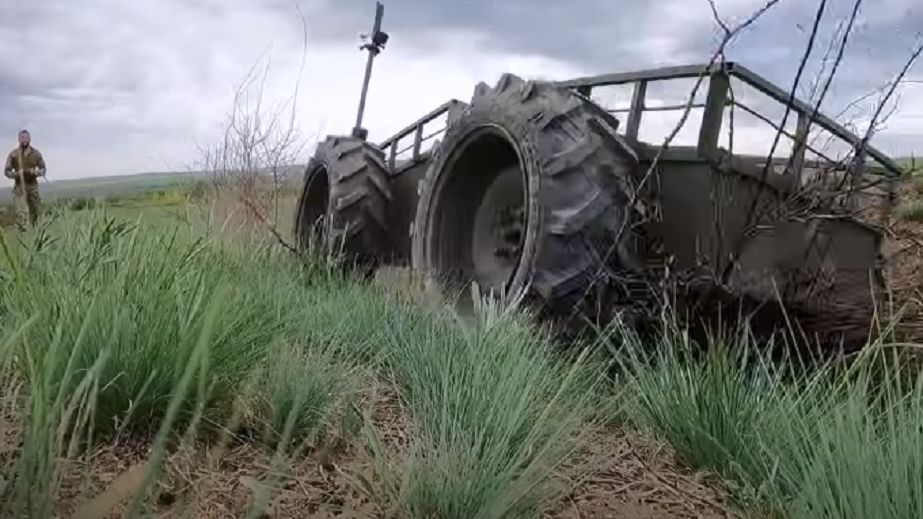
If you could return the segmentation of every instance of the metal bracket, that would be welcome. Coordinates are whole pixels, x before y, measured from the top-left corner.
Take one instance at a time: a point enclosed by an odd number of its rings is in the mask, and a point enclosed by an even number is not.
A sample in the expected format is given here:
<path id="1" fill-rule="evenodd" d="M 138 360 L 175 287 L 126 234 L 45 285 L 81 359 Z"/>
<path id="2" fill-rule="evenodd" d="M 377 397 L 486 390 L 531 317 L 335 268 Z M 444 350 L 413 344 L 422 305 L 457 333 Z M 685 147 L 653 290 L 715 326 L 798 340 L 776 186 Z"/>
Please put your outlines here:
<path id="1" fill-rule="evenodd" d="M 356 121 L 355 125 L 352 131 L 352 136 L 359 139 L 365 140 L 368 133 L 366 129 L 362 128 L 362 121 L 364 114 L 368 90 L 374 58 L 383 51 L 385 45 L 389 39 L 389 35 L 381 30 L 384 8 L 381 2 L 376 2 L 376 14 L 371 33 L 368 36 L 370 42 L 360 46 L 360 50 L 366 50 L 368 55 Z"/>

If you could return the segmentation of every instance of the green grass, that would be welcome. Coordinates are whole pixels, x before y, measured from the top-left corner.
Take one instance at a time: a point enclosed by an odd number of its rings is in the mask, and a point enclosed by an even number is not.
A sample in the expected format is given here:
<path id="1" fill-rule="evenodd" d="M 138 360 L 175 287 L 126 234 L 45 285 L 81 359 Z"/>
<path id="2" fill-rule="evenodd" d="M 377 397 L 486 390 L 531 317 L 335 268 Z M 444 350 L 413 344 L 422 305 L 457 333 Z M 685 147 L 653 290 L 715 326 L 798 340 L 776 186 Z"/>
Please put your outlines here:
<path id="1" fill-rule="evenodd" d="M 377 501 L 382 507 L 397 506 L 409 517 L 525 517 L 567 488 L 557 480 L 559 466 L 574 447 L 586 414 L 586 393 L 576 389 L 587 380 L 574 368 L 560 369 L 525 324 L 484 316 L 491 322 L 470 331 L 445 310 L 429 310 L 397 302 L 320 264 L 302 265 L 274 249 L 201 235 L 190 228 L 157 227 L 112 217 L 102 210 L 66 215 L 17 243 L 9 242 L 3 265 L 2 314 L 9 337 L 4 357 L 28 387 L 27 437 L 12 498 L 16 513 L 47 517 L 63 471 L 55 460 L 78 457 L 85 447 L 113 437 L 155 438 L 155 458 L 162 458 L 170 439 L 191 430 L 208 438 L 235 422 L 270 447 L 289 453 L 298 445 L 324 442 L 318 437 L 357 396 L 356 383 L 373 371 L 382 380 L 392 380 L 420 433 L 415 439 L 415 456 L 384 474 Z M 372 456 L 380 463 L 394 454 L 387 445 Z M 443 471 L 449 462 L 468 476 L 460 479 Z"/>
<path id="2" fill-rule="evenodd" d="M 301 325 L 306 308 L 299 285 L 300 270 L 268 248 L 246 250 L 198 235 L 195 231 L 152 227 L 95 213 L 78 218 L 65 218 L 29 236 L 20 245 L 7 243 L 3 272 L 2 307 L 4 327 L 10 335 L 4 356 L 17 359 L 18 376 L 29 387 L 29 424 L 24 456 L 19 461 L 24 478 L 17 481 L 18 503 L 47 505 L 50 490 L 34 483 L 55 480 L 46 476 L 55 456 L 74 456 L 86 439 L 119 435 L 151 436 L 161 423 L 172 422 L 171 430 L 187 425 L 227 423 L 236 405 L 252 408 L 250 427 L 268 429 L 267 441 L 302 439 L 321 426 L 325 413 L 346 393 L 348 368 L 327 350 L 335 345 L 320 343 L 292 358 L 292 344 L 302 344 Z M 262 369 L 263 383 L 252 394 L 249 381 Z M 195 391 L 177 392 L 177 388 L 191 375 Z M 194 375 L 188 374 L 190 365 L 197 365 Z"/>
<path id="3" fill-rule="evenodd" d="M 914 157 L 903 157 L 895 159 L 901 167 L 905 169 L 913 175 L 919 175 L 923 170 L 923 162 L 921 159 Z"/>
<path id="4" fill-rule="evenodd" d="M 896 210 L 896 215 L 903 220 L 919 222 L 923 222 L 923 198 L 918 198 L 920 199 L 906 201 L 898 206 Z"/>
<path id="5" fill-rule="evenodd" d="M 917 377 L 911 387 L 888 360 L 884 345 L 873 346 L 864 357 L 847 367 L 831 366 L 808 374 L 778 367 L 763 358 L 746 339 L 712 342 L 704 355 L 696 354 L 679 332 L 672 331 L 652 357 L 639 352 L 646 350 L 634 341 L 623 346 L 619 370 L 627 389 L 631 420 L 670 443 L 689 466 L 714 472 L 731 481 L 737 501 L 771 516 L 806 518 L 848 517 L 855 518 L 886 518 L 919 517 L 923 512 L 923 437 L 919 433 L 923 418 L 923 377 Z"/>
<path id="6" fill-rule="evenodd" d="M 379 499 L 384 509 L 408 517 L 496 518 L 505 517 L 534 517 L 546 506 L 560 500 L 569 487 L 558 480 L 562 475 L 579 476 L 588 466 L 569 475 L 560 469 L 577 447 L 592 412 L 590 403 L 602 373 L 597 371 L 595 377 L 586 375 L 587 360 L 561 365 L 549 357 L 550 343 L 517 314 L 485 305 L 477 310 L 474 324 L 463 326 L 446 314 L 436 314 L 429 319 L 395 327 L 388 337 L 389 365 L 414 424 L 415 437 L 403 459 L 372 441 L 379 470 L 369 491 Z"/>
<path id="7" fill-rule="evenodd" d="M 70 212 L 23 236 L 5 234 L 0 259 L 0 382 L 24 382 L 22 413 L 26 434 L 0 506 L 0 515 L 50 517 L 70 465 L 115 438 L 147 442 L 152 448 L 145 489 L 133 503 L 134 518 L 146 511 L 164 459 L 180 442 L 251 441 L 272 455 L 265 479 L 282 478 L 284 466 L 321 445 L 345 440 L 363 461 L 346 475 L 386 516 L 406 518 L 535 517 L 564 498 L 578 479 L 594 471 L 593 463 L 574 464 L 574 456 L 604 420 L 647 432 L 669 443 L 688 467 L 720 474 L 741 506 L 776 517 L 923 517 L 923 381 L 900 377 L 870 356 L 849 365 L 806 373 L 763 358 L 744 333 L 701 347 L 673 329 L 655 343 L 642 343 L 629 333 L 609 333 L 566 356 L 553 355 L 549 338 L 522 312 L 481 302 L 471 318 L 461 320 L 448 308 L 412 304 L 344 275 L 320 258 L 304 262 L 257 237 L 210 235 L 201 227 L 145 217 L 150 208 L 114 217 L 111 209 Z M 396 443 L 363 395 L 380 386 L 395 394 L 394 420 L 406 427 L 405 443 Z M 871 352 L 893 351 L 879 345 Z"/>
<path id="8" fill-rule="evenodd" d="M 64 200 L 83 198 L 97 198 L 113 200 L 135 196 L 154 191 L 173 189 L 209 178 L 202 172 L 172 172 L 170 173 L 148 173 L 87 178 L 65 179 L 58 179 L 52 174 L 48 182 L 42 181 L 39 186 L 42 199 L 48 203 L 52 203 Z M 0 195 L 0 203 L 12 203 L 12 196 L 9 191 L 2 191 Z"/>
<path id="9" fill-rule="evenodd" d="M 56 327 L 33 326 L 21 340 L 22 354 L 28 365 L 28 378 L 50 375 L 56 379 L 63 374 L 48 371 L 49 357 L 58 357 L 54 344 L 86 345 L 76 356 L 69 370 L 84 371 L 104 356 L 108 358 L 100 377 L 107 382 L 96 399 L 96 426 L 100 429 L 133 427 L 161 420 L 167 405 L 163 395 L 169 395 L 179 379 L 204 325 L 204 312 L 219 288 L 229 286 L 241 267 L 200 237 L 148 232 L 148 228 L 109 217 L 91 226 L 54 229 L 58 242 L 36 251 L 37 245 L 30 244 L 17 261 L 23 268 L 11 269 L 14 280 L 3 293 L 4 311 L 11 326 L 16 327 L 37 314 Z M 221 330 L 210 346 L 209 401 L 222 402 L 237 390 L 233 382 L 244 376 L 262 357 L 270 344 L 289 333 L 295 314 L 285 315 L 287 309 L 266 290 L 255 290 L 259 283 L 273 283 L 271 272 L 264 272 L 257 278 L 250 276 L 225 293 L 226 300 L 236 311 L 222 314 L 216 326 Z"/>

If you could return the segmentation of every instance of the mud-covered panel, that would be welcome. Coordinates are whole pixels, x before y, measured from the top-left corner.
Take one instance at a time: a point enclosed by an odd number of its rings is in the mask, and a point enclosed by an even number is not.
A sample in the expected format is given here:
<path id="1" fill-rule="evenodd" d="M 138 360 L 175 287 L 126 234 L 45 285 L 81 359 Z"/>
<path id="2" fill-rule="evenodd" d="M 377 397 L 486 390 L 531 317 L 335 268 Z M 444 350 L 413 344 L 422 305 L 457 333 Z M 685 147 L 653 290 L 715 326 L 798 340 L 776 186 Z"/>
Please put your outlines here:
<path id="1" fill-rule="evenodd" d="M 397 174 L 391 176 L 391 190 L 394 196 L 389 209 L 389 228 L 392 258 L 390 262 L 399 265 L 408 265 L 410 261 L 411 239 L 411 225 L 414 219 L 419 195 L 417 190 L 418 184 L 424 177 L 430 162 L 429 157 L 425 157 L 420 162 L 405 169 L 399 170 Z"/>
<path id="2" fill-rule="evenodd" d="M 759 299 L 774 299 L 781 296 L 786 300 L 810 302 L 814 306 L 830 300 L 868 300 L 871 278 L 878 266 L 879 235 L 862 224 L 845 220 L 810 219 L 806 221 L 779 222 L 766 227 L 743 242 L 740 259 L 729 281 L 733 289 Z"/>
<path id="3" fill-rule="evenodd" d="M 722 171 L 702 161 L 672 160 L 668 157 L 658 168 L 659 172 L 654 179 L 654 191 L 659 201 L 660 217 L 652 226 L 662 243 L 666 254 L 673 257 L 675 268 L 684 270 L 696 268 L 719 272 L 726 267 L 731 253 L 736 250 L 746 230 L 748 215 L 754 213 L 761 216 L 755 221 L 773 221 L 782 213 L 783 197 L 769 185 L 761 189 L 759 180 L 730 172 Z"/>
<path id="4" fill-rule="evenodd" d="M 652 188 L 659 202 L 659 215 L 655 215 L 651 228 L 662 243 L 664 253 L 673 259 L 673 270 L 694 270 L 700 274 L 715 274 L 719 280 L 722 274 L 732 271 L 736 283 L 750 295 L 772 297 L 776 289 L 799 286 L 798 292 L 805 294 L 804 280 L 835 286 L 837 294 L 846 293 L 845 285 L 863 284 L 869 287 L 869 272 L 877 268 L 881 236 L 876 230 L 854 220 L 802 214 L 794 218 L 787 208 L 790 193 L 780 187 L 782 182 L 775 178 L 763 183 L 758 165 L 739 160 L 733 165 L 738 169 L 720 168 L 673 149 L 662 158 Z M 740 259 L 732 269 L 728 268 L 734 256 Z M 784 177 L 770 172 L 772 177 Z"/>

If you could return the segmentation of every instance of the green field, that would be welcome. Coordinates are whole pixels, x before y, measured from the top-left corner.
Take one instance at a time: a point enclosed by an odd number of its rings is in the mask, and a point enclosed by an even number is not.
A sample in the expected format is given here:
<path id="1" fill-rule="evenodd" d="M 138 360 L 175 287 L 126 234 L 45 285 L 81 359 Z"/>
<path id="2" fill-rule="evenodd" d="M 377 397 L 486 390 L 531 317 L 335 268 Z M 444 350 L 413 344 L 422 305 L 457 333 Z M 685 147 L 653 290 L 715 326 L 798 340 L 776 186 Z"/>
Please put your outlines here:
<path id="1" fill-rule="evenodd" d="M 916 175 L 923 173 L 923 159 L 918 158 L 914 157 L 903 157 L 898 159 L 897 158 L 897 163 L 903 168 L 910 172 L 911 174 Z"/>
<path id="2" fill-rule="evenodd" d="M 152 173 L 76 179 L 54 180 L 40 183 L 39 188 L 43 199 L 50 202 L 65 199 L 88 198 L 111 199 L 137 195 L 143 192 L 173 188 L 191 182 L 208 179 L 204 174 L 197 171 L 187 173 Z M 10 181 L 10 189 L 0 190 L 0 204 L 8 204 L 12 202 L 12 184 Z"/>
<path id="3" fill-rule="evenodd" d="M 482 302 L 472 320 L 458 318 L 450 306 L 423 299 L 409 284 L 353 279 L 329 257 L 296 257 L 275 244 L 260 226 L 222 226 L 214 200 L 186 198 L 178 203 L 168 195 L 135 197 L 77 211 L 65 207 L 42 227 L 22 235 L 4 229 L 0 265 L 0 475 L 0 517 L 106 517 L 114 509 L 123 517 L 398 517 L 402 518 L 683 517 L 909 518 L 923 516 L 923 379 L 904 376 L 889 361 L 895 345 L 875 344 L 855 362 L 808 373 L 762 357 L 744 334 L 700 346 L 666 323 L 660 340 L 645 343 L 616 325 L 561 353 L 524 310 Z M 288 222 L 293 208 L 290 196 L 279 211 Z"/>

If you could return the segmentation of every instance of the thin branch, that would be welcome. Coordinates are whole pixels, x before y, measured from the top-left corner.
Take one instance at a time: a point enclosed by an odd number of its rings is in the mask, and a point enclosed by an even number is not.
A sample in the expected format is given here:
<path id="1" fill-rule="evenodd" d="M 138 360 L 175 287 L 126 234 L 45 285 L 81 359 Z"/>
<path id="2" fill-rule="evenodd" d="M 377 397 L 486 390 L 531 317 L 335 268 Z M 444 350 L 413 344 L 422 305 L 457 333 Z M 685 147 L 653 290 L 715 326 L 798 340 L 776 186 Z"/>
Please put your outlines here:
<path id="1" fill-rule="evenodd" d="M 821 61 L 821 66 L 812 80 L 809 92 L 806 98 L 812 103 L 815 103 L 817 94 L 823 80 L 827 73 L 827 68 L 831 61 L 837 62 L 832 56 L 836 50 L 840 47 L 839 43 L 842 38 L 843 31 L 845 27 L 846 20 L 841 20 L 837 22 L 836 28 L 831 36 Z"/>
<path id="2" fill-rule="evenodd" d="M 876 127 L 885 107 L 894 95 L 898 86 L 902 84 L 904 76 L 909 72 L 913 65 L 923 52 L 923 39 L 914 49 L 895 78 L 891 81 L 886 93 L 879 100 L 875 110 L 870 120 L 865 133 L 858 144 L 854 146 L 849 156 L 853 160 L 846 172 L 842 177 L 839 184 L 838 189 L 842 189 L 846 182 L 852 175 L 849 174 L 859 167 L 859 161 L 864 159 L 865 151 L 872 136 L 874 135 Z M 896 105 L 889 114 L 884 117 L 888 117 L 896 111 Z M 850 193 L 854 190 L 854 186 L 850 188 Z"/>
<path id="3" fill-rule="evenodd" d="M 824 16 L 826 5 L 826 0 L 821 0 L 815 15 L 811 33 L 805 51 L 799 64 L 783 119 L 776 133 L 764 167 L 761 176 L 759 186 L 747 213 L 747 220 L 745 225 L 749 227 L 764 217 L 766 208 L 759 210 L 761 200 L 766 188 L 766 179 L 772 164 L 772 158 L 782 134 L 789 115 L 791 111 L 801 76 L 813 50 L 820 24 Z M 819 97 L 814 104 L 814 107 L 805 127 L 809 130 L 816 117 L 825 96 L 842 59 L 849 36 L 852 31 L 853 24 L 862 0 L 856 0 L 848 23 L 841 41 L 835 62 Z M 741 233 L 732 252 L 732 257 L 737 258 L 745 242 L 746 233 Z M 720 280 L 725 280 L 732 273 L 734 261 L 727 264 L 720 276 Z M 794 163 L 796 154 L 792 153 L 787 162 L 786 170 L 790 171 Z"/>
<path id="4" fill-rule="evenodd" d="M 808 119 L 808 128 L 810 128 L 819 113 L 821 106 L 829 90 L 829 89 L 843 59 L 849 38 L 853 31 L 853 27 L 863 0 L 856 0 L 854 4 L 844 32 L 838 47 L 837 55 L 830 73 L 819 96 L 814 105 L 811 115 Z"/>
<path id="5" fill-rule="evenodd" d="M 767 164 L 764 168 L 762 175 L 763 181 L 767 176 L 773 156 L 780 140 L 787 121 L 792 109 L 796 94 L 801 78 L 814 47 L 815 42 L 819 27 L 824 16 L 827 0 L 821 0 L 818 5 L 809 39 L 802 57 L 799 63 L 784 114 L 780 126 L 780 130 L 776 132 L 774 139 L 767 158 Z M 752 212 L 758 202 L 760 195 L 758 194 L 754 200 Z"/>
<path id="6" fill-rule="evenodd" d="M 722 40 L 707 64 L 700 73 L 695 84 L 692 89 L 679 121 L 665 139 L 642 180 L 641 187 L 646 183 L 658 166 L 663 154 L 682 129 L 686 122 L 694 104 L 696 95 L 709 72 L 713 66 L 723 55 L 727 46 L 737 35 L 757 21 L 760 17 L 777 4 L 781 0 L 770 0 L 746 20 L 725 34 Z"/>
<path id="7" fill-rule="evenodd" d="M 731 32 L 731 30 L 727 24 L 722 18 L 719 13 L 716 5 L 714 0 L 707 0 L 714 20 L 717 25 L 721 28 L 725 35 L 725 36 Z"/>
<path id="8" fill-rule="evenodd" d="M 247 208 L 245 213 L 264 223 L 281 244 L 286 245 L 267 216 L 269 206 L 275 209 L 273 220 L 278 220 L 279 200 L 282 178 L 287 178 L 288 168 L 295 166 L 307 144 L 297 124 L 299 96 L 307 59 L 308 37 L 307 24 L 299 5 L 294 5 L 300 19 L 302 36 L 301 61 L 292 94 L 278 101 L 266 99 L 273 64 L 268 50 L 259 56 L 246 72 L 233 91 L 233 100 L 223 125 L 221 139 L 211 146 L 197 145 L 207 172 L 211 175 L 216 195 L 227 189 L 233 191 L 236 200 Z"/>
<path id="9" fill-rule="evenodd" d="M 300 255 L 298 249 L 286 241 L 281 235 L 273 223 L 269 221 L 252 199 L 248 198 L 243 198 L 243 201 L 264 224 L 267 229 L 281 246 L 290 252 L 296 255 Z"/>
<path id="10" fill-rule="evenodd" d="M 913 65 L 923 52 L 923 41 L 921 41 L 913 51 L 910 56 L 889 88 L 887 93 L 879 103 L 877 108 L 869 124 L 868 130 L 862 140 L 861 145 L 864 149 L 873 134 L 876 123 L 881 114 L 884 107 L 896 91 L 897 88 L 901 83 L 904 77 L 909 71 Z"/>
<path id="11" fill-rule="evenodd" d="M 780 0 L 768 0 L 750 16 L 744 21 L 725 33 L 711 57 L 698 76 L 689 96 L 679 121 L 663 142 L 631 196 L 628 207 L 633 207 L 637 204 L 639 195 L 644 191 L 645 186 L 657 169 L 664 153 L 685 125 L 691 112 L 697 94 L 704 80 L 712 70 L 713 66 L 724 54 L 725 50 L 732 40 L 762 17 L 766 13 L 778 4 Z M 596 286 L 597 282 L 608 270 L 607 266 L 613 253 L 616 251 L 626 229 L 627 219 L 621 223 L 612 246 L 607 250 L 595 274 L 570 314 L 570 318 L 574 317 L 578 311 L 578 307 L 583 303 Z"/>

